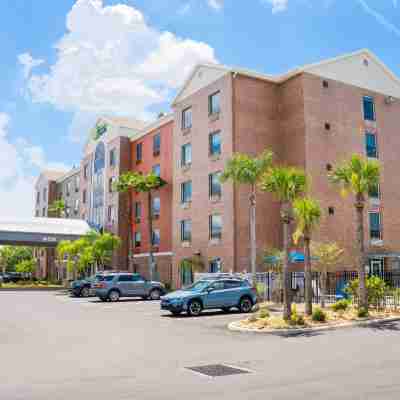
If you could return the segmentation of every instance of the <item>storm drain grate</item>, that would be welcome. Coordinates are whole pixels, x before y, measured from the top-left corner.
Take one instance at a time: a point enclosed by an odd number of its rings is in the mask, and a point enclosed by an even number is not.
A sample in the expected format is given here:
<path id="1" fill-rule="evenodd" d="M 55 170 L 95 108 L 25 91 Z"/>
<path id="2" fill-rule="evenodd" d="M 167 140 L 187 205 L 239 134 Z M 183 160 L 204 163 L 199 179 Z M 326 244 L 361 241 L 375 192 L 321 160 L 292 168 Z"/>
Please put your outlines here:
<path id="1" fill-rule="evenodd" d="M 213 364 L 209 365 L 200 366 L 192 367 L 188 367 L 189 370 L 211 377 L 220 377 L 225 376 L 242 374 L 246 374 L 250 373 L 250 371 L 230 366 L 222 364 Z"/>

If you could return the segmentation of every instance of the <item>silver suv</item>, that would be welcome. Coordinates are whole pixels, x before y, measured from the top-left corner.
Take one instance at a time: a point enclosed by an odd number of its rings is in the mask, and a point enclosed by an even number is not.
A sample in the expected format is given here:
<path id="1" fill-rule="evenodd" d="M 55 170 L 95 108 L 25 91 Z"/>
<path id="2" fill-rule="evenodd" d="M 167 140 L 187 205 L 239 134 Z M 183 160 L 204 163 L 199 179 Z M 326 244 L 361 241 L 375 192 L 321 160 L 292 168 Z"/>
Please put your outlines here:
<path id="1" fill-rule="evenodd" d="M 165 287 L 161 282 L 149 281 L 143 278 L 140 274 L 134 273 L 114 273 L 102 276 L 94 284 L 95 293 L 103 302 L 108 300 L 114 302 L 118 301 L 122 297 L 140 297 L 144 299 L 159 300 L 161 296 L 165 294 Z"/>

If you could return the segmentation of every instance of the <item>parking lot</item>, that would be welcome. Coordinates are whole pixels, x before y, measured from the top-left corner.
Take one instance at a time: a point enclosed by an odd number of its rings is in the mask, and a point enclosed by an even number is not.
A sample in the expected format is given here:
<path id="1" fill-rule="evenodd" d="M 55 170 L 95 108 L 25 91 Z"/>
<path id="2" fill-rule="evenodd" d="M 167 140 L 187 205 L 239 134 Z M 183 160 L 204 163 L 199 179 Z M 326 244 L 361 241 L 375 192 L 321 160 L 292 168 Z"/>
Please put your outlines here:
<path id="1" fill-rule="evenodd" d="M 241 314 L 205 313 L 199 318 L 172 317 L 166 312 L 160 312 L 159 303 L 139 300 L 126 300 L 115 303 L 103 303 L 94 298 L 86 299 L 72 298 L 60 293 L 0 292 L 0 400 L 123 399 L 259 399 L 263 397 L 274 399 L 315 399 L 323 397 L 329 399 L 395 399 L 400 392 L 398 373 L 400 362 L 400 325 L 392 324 L 378 328 L 359 328 L 308 335 L 285 337 L 227 332 L 226 325 L 233 320 L 243 318 Z M 246 373 L 212 378 L 189 369 L 210 364 L 221 364 L 240 368 Z"/>

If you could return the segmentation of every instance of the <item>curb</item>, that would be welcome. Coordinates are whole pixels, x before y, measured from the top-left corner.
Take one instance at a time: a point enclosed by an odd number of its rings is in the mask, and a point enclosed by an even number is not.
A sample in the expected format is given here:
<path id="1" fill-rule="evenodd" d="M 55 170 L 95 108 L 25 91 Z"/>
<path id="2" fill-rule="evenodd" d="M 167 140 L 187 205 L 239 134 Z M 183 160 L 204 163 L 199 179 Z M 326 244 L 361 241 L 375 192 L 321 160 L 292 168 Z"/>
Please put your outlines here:
<path id="1" fill-rule="evenodd" d="M 337 324 L 337 325 L 303 328 L 279 329 L 270 329 L 262 330 L 264 329 L 247 328 L 238 326 L 238 322 L 232 322 L 228 325 L 228 329 L 231 331 L 246 333 L 255 333 L 275 335 L 286 334 L 297 334 L 314 332 L 335 330 L 340 329 L 355 327 L 377 325 L 390 322 L 400 321 L 400 316 L 398 317 L 394 317 L 361 321 L 357 321 L 348 323 Z"/>
<path id="2" fill-rule="evenodd" d="M 0 292 L 35 292 L 48 291 L 65 291 L 69 289 L 63 288 L 51 288 L 43 287 L 33 288 L 35 287 L 28 288 L 30 287 L 26 288 L 19 287 L 17 288 L 0 288 Z"/>

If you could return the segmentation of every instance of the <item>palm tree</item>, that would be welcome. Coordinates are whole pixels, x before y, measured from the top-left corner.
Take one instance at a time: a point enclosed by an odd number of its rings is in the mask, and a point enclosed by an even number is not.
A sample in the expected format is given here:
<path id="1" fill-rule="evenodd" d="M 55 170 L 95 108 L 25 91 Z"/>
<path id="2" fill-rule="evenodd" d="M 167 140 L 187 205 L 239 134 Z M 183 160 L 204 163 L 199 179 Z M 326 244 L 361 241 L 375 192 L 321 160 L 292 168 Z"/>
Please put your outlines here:
<path id="1" fill-rule="evenodd" d="M 260 186 L 263 191 L 273 193 L 278 199 L 280 203 L 280 212 L 283 230 L 283 248 L 284 252 L 283 269 L 283 280 L 284 308 L 283 315 L 284 319 L 289 319 L 291 315 L 291 299 L 289 285 L 290 287 L 289 262 L 289 254 L 290 238 L 289 227 L 293 219 L 292 212 L 292 207 L 293 201 L 306 191 L 306 176 L 303 170 L 293 167 L 274 167 L 262 177 Z"/>
<path id="2" fill-rule="evenodd" d="M 65 216 L 66 206 L 64 200 L 60 199 L 61 200 L 55 200 L 49 207 L 49 212 L 54 213 L 56 217 L 57 218 L 61 218 Z"/>
<path id="3" fill-rule="evenodd" d="M 266 150 L 257 157 L 254 158 L 246 154 L 237 153 L 228 161 L 225 169 L 221 176 L 221 183 L 230 180 L 238 184 L 250 185 L 249 205 L 250 213 L 250 261 L 253 284 L 256 285 L 256 259 L 257 255 L 256 230 L 256 201 L 257 185 L 260 181 L 261 177 L 271 168 L 273 153 Z"/>
<path id="4" fill-rule="evenodd" d="M 378 161 L 367 159 L 358 154 L 353 154 L 351 158 L 335 169 L 329 176 L 331 182 L 340 186 L 343 196 L 350 192 L 353 193 L 355 200 L 354 206 L 356 211 L 356 221 L 357 225 L 356 232 L 356 237 L 358 249 L 357 259 L 359 280 L 359 307 L 368 309 L 368 299 L 366 286 L 365 265 L 364 223 L 364 216 L 365 204 L 370 192 L 374 190 L 379 183 L 380 171 L 380 165 Z"/>
<path id="5" fill-rule="evenodd" d="M 156 175 L 152 172 L 147 175 L 143 175 L 136 172 L 127 172 L 119 177 L 118 181 L 115 183 L 115 187 L 118 192 L 125 192 L 132 190 L 138 193 L 147 193 L 148 207 L 148 220 L 149 242 L 149 272 L 150 280 L 153 280 L 153 275 L 155 268 L 155 262 L 153 248 L 152 244 L 153 228 L 152 198 L 152 192 L 159 189 L 167 183 L 163 179 Z"/>
<path id="6" fill-rule="evenodd" d="M 312 232 L 319 224 L 321 216 L 321 208 L 318 202 L 314 199 L 310 197 L 297 198 L 293 203 L 293 210 L 297 224 L 297 228 L 293 236 L 295 244 L 302 236 L 304 243 L 304 260 L 305 282 L 305 311 L 306 315 L 312 315 L 312 300 L 313 296 L 312 289 L 311 255 L 310 247 Z"/>

